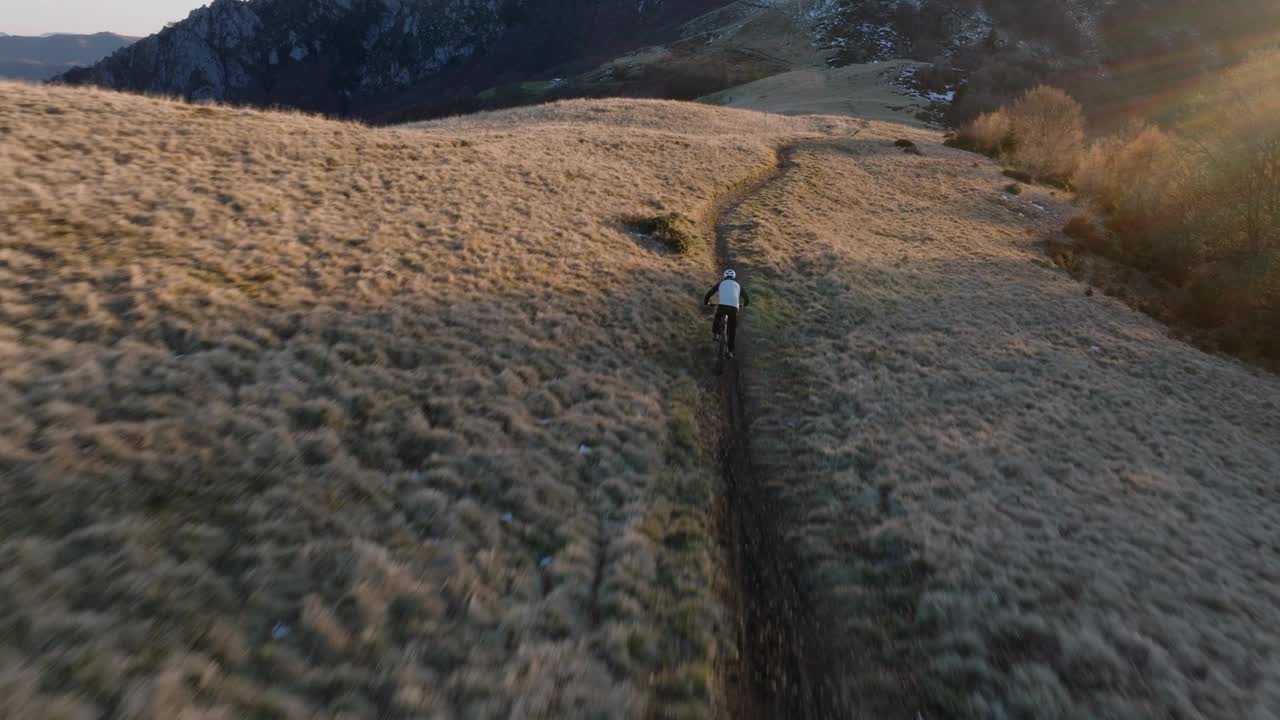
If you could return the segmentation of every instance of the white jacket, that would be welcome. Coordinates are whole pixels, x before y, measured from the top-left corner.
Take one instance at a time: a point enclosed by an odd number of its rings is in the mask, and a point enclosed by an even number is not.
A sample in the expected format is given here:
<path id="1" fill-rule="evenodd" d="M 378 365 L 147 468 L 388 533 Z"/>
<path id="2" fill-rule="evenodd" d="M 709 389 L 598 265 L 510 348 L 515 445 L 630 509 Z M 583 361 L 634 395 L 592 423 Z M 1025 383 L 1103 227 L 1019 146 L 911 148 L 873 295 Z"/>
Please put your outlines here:
<path id="1" fill-rule="evenodd" d="M 741 285 L 732 279 L 725 279 L 711 289 L 706 296 L 706 301 L 710 302 L 711 296 L 718 293 L 718 305 L 727 306 L 737 308 L 744 307 L 749 304 L 749 298 Z"/>

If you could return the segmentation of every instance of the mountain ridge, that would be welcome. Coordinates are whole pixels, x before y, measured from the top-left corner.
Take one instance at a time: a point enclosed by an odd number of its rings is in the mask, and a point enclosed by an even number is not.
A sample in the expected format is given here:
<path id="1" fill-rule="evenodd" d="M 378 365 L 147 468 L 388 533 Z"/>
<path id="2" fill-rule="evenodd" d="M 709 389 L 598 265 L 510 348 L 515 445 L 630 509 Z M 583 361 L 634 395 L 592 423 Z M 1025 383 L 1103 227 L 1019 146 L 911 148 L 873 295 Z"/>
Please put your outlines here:
<path id="1" fill-rule="evenodd" d="M 32 81 L 47 80 L 72 67 L 96 62 L 124 47 L 136 42 L 138 38 L 110 32 L 99 32 L 90 34 L 62 33 L 52 33 L 38 36 L 26 36 L 0 33 L 0 77 Z"/>
<path id="2" fill-rule="evenodd" d="M 589 4 L 580 0 L 479 2 L 475 0 L 249 0 L 216 0 L 177 23 L 96 64 L 64 73 L 56 81 L 72 84 L 88 84 L 147 93 L 177 95 L 187 99 L 288 106 L 310 111 L 359 116 L 366 105 L 385 106 L 400 95 L 428 93 L 459 85 L 487 86 L 507 75 L 521 76 L 583 57 L 608 57 L 658 37 L 663 29 L 724 3 L 714 0 L 683 3 L 612 0 Z"/>

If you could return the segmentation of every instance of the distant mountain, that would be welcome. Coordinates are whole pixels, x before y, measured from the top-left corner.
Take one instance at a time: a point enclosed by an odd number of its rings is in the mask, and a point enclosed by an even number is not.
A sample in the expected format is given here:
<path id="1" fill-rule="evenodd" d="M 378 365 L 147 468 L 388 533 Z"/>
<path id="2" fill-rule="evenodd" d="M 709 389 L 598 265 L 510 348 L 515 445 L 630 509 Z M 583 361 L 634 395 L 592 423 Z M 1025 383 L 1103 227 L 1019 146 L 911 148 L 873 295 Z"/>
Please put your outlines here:
<path id="1" fill-rule="evenodd" d="M 137 39 L 110 33 L 99 33 L 90 35 L 54 34 L 37 37 L 17 36 L 0 33 L 0 77 L 36 81 L 46 80 L 75 66 L 92 64 L 133 43 Z"/>
<path id="2" fill-rule="evenodd" d="M 88 68 L 75 69 L 59 77 L 59 81 L 205 99 L 295 107 L 311 111 L 370 117 L 392 112 L 403 103 L 453 92 L 462 87 L 478 90 L 577 61 L 601 60 L 655 39 L 682 22 L 727 3 L 723 0 L 219 0 L 192 12 L 188 18 Z"/>
<path id="3" fill-rule="evenodd" d="M 936 63 L 936 71 L 923 80 L 938 83 L 926 90 L 943 91 L 959 83 L 951 113 L 953 121 L 963 121 L 1002 104 L 1042 81 L 1060 86 L 1085 102 L 1095 120 L 1123 125 L 1132 117 L 1171 119 L 1162 100 L 1186 87 L 1192 79 L 1239 62 L 1251 52 L 1278 44 L 1280 36 L 1280 3 L 1273 0 L 1163 0 L 1157 4 L 1145 0 L 798 0 L 799 10 L 817 29 L 817 43 L 834 51 L 833 65 L 907 57 Z"/>

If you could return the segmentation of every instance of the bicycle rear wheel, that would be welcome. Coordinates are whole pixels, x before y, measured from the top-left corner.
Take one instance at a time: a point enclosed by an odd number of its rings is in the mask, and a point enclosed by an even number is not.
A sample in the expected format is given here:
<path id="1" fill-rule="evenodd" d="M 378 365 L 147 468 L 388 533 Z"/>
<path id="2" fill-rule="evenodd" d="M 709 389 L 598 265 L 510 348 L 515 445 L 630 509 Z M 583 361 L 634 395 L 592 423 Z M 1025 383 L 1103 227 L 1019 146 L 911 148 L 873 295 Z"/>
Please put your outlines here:
<path id="1" fill-rule="evenodd" d="M 716 374 L 720 374 L 723 372 L 726 359 L 728 354 L 727 341 L 727 334 L 725 324 L 722 317 L 722 321 L 718 323 L 718 331 L 717 335 L 718 339 L 717 347 Z"/>

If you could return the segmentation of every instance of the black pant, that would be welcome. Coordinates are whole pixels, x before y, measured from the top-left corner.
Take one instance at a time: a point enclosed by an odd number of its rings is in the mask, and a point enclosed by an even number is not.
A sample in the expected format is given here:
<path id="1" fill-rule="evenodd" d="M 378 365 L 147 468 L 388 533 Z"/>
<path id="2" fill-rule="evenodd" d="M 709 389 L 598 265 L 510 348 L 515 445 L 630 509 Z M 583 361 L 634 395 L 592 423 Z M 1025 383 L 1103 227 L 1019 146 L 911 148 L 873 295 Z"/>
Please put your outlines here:
<path id="1" fill-rule="evenodd" d="M 713 320 L 713 335 L 715 332 L 721 316 L 727 319 L 727 338 L 729 351 L 734 353 L 736 334 L 738 307 L 723 305 L 718 305 Z"/>

